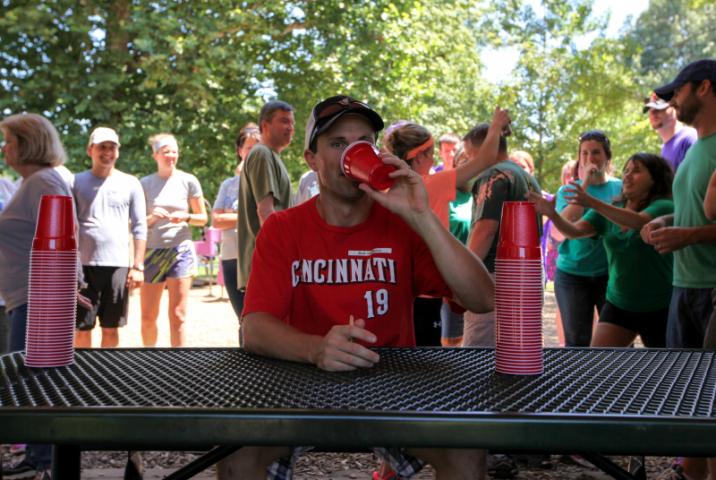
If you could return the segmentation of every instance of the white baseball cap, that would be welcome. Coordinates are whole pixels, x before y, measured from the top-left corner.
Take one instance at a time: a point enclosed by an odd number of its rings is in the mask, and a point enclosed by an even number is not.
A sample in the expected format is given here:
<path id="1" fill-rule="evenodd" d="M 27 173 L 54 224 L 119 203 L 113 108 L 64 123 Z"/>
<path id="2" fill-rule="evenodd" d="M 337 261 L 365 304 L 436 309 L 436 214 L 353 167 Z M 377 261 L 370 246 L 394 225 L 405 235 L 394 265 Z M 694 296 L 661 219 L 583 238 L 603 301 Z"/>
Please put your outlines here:
<path id="1" fill-rule="evenodd" d="M 118 146 L 120 146 L 118 135 L 113 129 L 105 127 L 96 127 L 92 132 L 90 136 L 88 146 L 90 146 L 94 144 L 98 144 L 109 141 L 114 143 Z"/>

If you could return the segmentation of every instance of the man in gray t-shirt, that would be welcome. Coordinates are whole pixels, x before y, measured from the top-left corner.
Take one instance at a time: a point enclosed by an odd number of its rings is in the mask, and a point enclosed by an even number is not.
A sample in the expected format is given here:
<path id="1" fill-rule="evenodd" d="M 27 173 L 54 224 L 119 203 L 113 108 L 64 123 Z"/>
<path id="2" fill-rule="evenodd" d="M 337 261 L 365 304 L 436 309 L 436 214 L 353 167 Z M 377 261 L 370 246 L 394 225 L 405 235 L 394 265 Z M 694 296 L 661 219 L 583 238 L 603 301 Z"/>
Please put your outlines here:
<path id="1" fill-rule="evenodd" d="M 92 132 L 87 149 L 88 154 L 92 160 L 92 169 L 75 175 L 73 189 L 79 225 L 79 251 L 87 286 L 81 292 L 93 302 L 91 310 L 78 305 L 76 346 L 81 347 L 91 347 L 91 332 L 98 316 L 102 330 L 101 347 L 117 347 L 119 340 L 117 328 L 126 325 L 128 306 L 128 291 L 141 285 L 143 281 L 143 262 L 147 237 L 146 208 L 143 190 L 138 179 L 115 168 L 120 146 L 117 134 L 111 128 L 99 127 Z M 133 251 L 130 258 L 130 225 L 133 239 Z"/>
<path id="2" fill-rule="evenodd" d="M 237 245 L 238 249 L 238 287 L 243 290 L 248 283 L 251 261 L 255 245 L 256 237 L 261 226 L 273 212 L 290 208 L 291 184 L 287 170 L 280 157 L 280 153 L 290 144 L 294 131 L 294 123 L 293 107 L 285 102 L 274 100 L 263 105 L 259 119 L 262 141 L 254 146 L 245 160 L 240 182 L 238 201 Z"/>

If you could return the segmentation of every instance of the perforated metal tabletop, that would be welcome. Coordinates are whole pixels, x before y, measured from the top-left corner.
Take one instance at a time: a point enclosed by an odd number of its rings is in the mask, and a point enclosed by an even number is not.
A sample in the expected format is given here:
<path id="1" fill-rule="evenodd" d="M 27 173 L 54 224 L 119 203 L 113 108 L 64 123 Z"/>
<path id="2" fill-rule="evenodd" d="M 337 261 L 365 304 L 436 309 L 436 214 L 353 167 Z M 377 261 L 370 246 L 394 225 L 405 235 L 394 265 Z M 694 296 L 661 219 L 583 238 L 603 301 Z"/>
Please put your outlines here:
<path id="1" fill-rule="evenodd" d="M 244 444 L 311 445 L 336 448 L 358 448 L 376 445 L 482 447 L 573 452 L 577 451 L 628 454 L 675 454 L 706 455 L 716 453 L 716 366 L 713 352 L 678 350 L 614 349 L 545 349 L 545 373 L 537 377 L 514 377 L 495 374 L 492 349 L 420 349 L 380 349 L 381 361 L 375 368 L 345 373 L 323 372 L 315 367 L 259 357 L 237 349 L 167 349 L 77 350 L 75 365 L 66 368 L 30 369 L 24 366 L 21 353 L 0 357 L 0 442 L 27 441 L 94 446 L 98 448 L 155 446 L 189 448 L 217 444 Z"/>

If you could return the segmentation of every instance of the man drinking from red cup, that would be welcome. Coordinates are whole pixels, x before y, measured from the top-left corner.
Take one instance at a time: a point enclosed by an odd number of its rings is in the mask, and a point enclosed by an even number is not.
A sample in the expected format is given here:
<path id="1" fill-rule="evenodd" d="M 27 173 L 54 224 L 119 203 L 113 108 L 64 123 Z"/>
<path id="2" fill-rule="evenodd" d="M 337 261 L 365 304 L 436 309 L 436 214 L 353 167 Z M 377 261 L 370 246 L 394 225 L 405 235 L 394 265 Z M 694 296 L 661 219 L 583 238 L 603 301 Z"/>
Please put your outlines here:
<path id="1" fill-rule="evenodd" d="M 397 168 L 389 176 L 396 182 L 389 190 L 382 192 L 348 178 L 341 172 L 340 155 L 348 145 L 359 140 L 375 143 L 377 134 L 383 127 L 383 120 L 370 106 L 346 96 L 335 96 L 317 104 L 312 111 L 307 124 L 304 156 L 311 169 L 317 172 L 320 194 L 300 206 L 271 215 L 263 226 L 257 238 L 241 325 L 241 343 L 248 351 L 271 357 L 314 364 L 321 369 L 339 371 L 369 368 L 381 360 L 379 355 L 368 347 L 393 346 L 415 346 L 412 316 L 413 299 L 420 294 L 451 297 L 471 310 L 488 311 L 493 308 L 494 286 L 482 262 L 447 231 L 430 208 L 422 178 L 403 161 L 391 154 L 381 153 L 381 160 Z M 427 460 L 446 478 L 484 478 L 484 455 L 481 451 L 452 449 L 395 449 L 375 448 L 376 452 L 402 476 L 412 476 Z M 252 447 L 242 449 L 220 465 L 218 478 L 230 478 L 233 473 L 241 472 L 249 477 L 291 478 L 293 461 L 306 448 L 270 447 Z"/>

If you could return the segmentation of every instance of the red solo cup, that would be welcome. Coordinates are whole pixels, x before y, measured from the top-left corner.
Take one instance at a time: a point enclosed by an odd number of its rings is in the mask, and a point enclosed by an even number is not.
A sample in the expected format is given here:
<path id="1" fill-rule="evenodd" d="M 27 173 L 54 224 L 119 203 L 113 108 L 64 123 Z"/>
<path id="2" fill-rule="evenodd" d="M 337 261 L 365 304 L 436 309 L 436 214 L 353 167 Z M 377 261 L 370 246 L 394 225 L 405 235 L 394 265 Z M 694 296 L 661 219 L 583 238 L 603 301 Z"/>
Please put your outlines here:
<path id="1" fill-rule="evenodd" d="M 72 197 L 59 195 L 43 195 L 41 199 L 33 244 L 33 250 L 69 251 L 77 248 L 75 233 L 75 223 Z"/>
<path id="2" fill-rule="evenodd" d="M 497 258 L 528 259 L 541 259 L 541 252 L 539 240 L 538 219 L 533 202 L 517 202 L 509 201 L 503 203 L 500 225 L 499 241 L 497 249 Z"/>
<path id="3" fill-rule="evenodd" d="M 341 169 L 345 176 L 353 180 L 369 184 L 374 190 L 385 190 L 390 188 L 394 184 L 394 180 L 388 176 L 393 171 L 397 170 L 395 166 L 384 163 L 380 156 L 379 151 L 373 144 L 367 141 L 357 141 L 349 145 L 342 154 L 341 159 Z"/>

